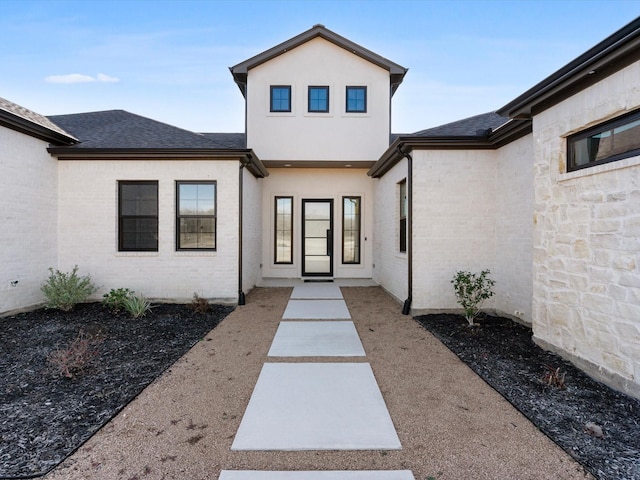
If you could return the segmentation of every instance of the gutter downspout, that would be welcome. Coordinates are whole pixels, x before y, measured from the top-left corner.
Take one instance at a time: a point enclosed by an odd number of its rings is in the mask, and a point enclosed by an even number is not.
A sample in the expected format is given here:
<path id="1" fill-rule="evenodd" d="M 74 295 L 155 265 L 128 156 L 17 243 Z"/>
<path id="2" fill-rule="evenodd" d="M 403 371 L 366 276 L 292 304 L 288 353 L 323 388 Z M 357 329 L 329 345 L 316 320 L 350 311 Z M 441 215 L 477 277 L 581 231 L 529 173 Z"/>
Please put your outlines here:
<path id="1" fill-rule="evenodd" d="M 398 154 L 407 159 L 408 163 L 407 176 L 408 215 L 407 236 L 407 250 L 408 272 L 407 284 L 408 286 L 408 296 L 404 303 L 402 311 L 402 315 L 409 315 L 411 311 L 412 295 L 412 257 L 413 243 L 412 239 L 413 207 L 412 208 L 413 200 L 412 196 L 413 184 L 412 178 L 413 164 L 413 157 L 408 153 L 403 153 L 400 144 L 397 148 Z"/>
<path id="2" fill-rule="evenodd" d="M 241 306 L 245 305 L 246 301 L 242 286 L 243 284 L 243 277 L 242 273 L 243 269 L 243 172 L 245 167 L 250 162 L 244 159 L 240 161 L 239 174 L 239 229 L 238 236 L 239 240 L 238 265 L 238 305 Z"/>

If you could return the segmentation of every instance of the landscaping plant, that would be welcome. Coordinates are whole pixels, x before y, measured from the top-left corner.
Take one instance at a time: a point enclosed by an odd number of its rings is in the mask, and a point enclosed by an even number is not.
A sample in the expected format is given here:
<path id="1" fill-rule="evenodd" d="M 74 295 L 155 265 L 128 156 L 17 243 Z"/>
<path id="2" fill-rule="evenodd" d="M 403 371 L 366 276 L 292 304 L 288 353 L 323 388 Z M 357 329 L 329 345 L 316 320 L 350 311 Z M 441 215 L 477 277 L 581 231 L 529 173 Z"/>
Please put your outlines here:
<path id="1" fill-rule="evenodd" d="M 103 299 L 102 304 L 106 307 L 113 313 L 117 313 L 125 308 L 124 303 L 127 298 L 134 296 L 134 291 L 127 288 L 119 288 L 117 289 L 111 289 L 108 293 L 103 295 Z"/>
<path id="2" fill-rule="evenodd" d="M 123 300 L 123 305 L 126 311 L 131 314 L 133 318 L 138 318 L 143 316 L 152 309 L 151 303 L 142 295 L 133 295 L 128 297 Z"/>
<path id="3" fill-rule="evenodd" d="M 79 267 L 76 265 L 70 273 L 62 272 L 49 268 L 50 275 L 45 283 L 41 286 L 41 290 L 45 296 L 47 300 L 46 304 L 47 308 L 55 308 L 64 311 L 69 311 L 77 304 L 87 299 L 90 295 L 96 291 L 96 286 L 92 283 L 89 275 L 80 277 L 77 273 Z"/>
<path id="4" fill-rule="evenodd" d="M 94 358 L 98 355 L 99 351 L 98 347 L 102 340 L 99 335 L 87 335 L 82 329 L 78 334 L 66 347 L 55 350 L 49 356 L 49 361 L 55 368 L 58 374 L 70 379 L 76 377 L 82 373 Z"/>
<path id="5" fill-rule="evenodd" d="M 483 302 L 495 294 L 491 288 L 495 285 L 495 281 L 489 278 L 490 270 L 486 269 L 479 274 L 472 273 L 467 271 L 458 271 L 451 282 L 454 286 L 455 294 L 459 303 L 464 310 L 464 315 L 470 326 L 474 326 L 474 320 L 480 312 Z"/>
<path id="6" fill-rule="evenodd" d="M 193 299 L 187 306 L 191 309 L 197 313 L 202 314 L 206 314 L 209 310 L 209 303 L 207 299 L 199 296 L 196 292 L 193 295 Z"/>

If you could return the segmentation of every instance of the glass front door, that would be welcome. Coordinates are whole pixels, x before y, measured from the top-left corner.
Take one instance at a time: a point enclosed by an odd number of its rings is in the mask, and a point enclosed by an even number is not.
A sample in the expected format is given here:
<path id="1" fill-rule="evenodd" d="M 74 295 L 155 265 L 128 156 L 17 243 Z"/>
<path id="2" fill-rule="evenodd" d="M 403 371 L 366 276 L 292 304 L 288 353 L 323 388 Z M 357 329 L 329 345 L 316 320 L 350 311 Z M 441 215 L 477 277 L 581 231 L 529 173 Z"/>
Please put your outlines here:
<path id="1" fill-rule="evenodd" d="M 303 262 L 302 269 L 302 276 L 333 276 L 333 199 L 302 199 L 302 206 L 302 257 Z"/>

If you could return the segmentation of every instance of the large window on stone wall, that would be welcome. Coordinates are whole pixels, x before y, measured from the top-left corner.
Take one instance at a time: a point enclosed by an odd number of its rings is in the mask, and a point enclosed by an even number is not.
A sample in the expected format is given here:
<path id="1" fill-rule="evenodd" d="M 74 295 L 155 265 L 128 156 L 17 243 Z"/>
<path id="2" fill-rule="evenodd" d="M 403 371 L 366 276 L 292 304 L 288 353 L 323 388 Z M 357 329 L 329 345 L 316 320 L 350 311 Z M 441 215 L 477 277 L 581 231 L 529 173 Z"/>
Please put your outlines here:
<path id="1" fill-rule="evenodd" d="M 399 189 L 399 252 L 407 252 L 407 212 L 408 208 L 407 199 L 407 185 L 406 179 L 401 181 L 398 185 Z"/>
<path id="2" fill-rule="evenodd" d="M 158 251 L 158 181 L 118 181 L 118 251 Z"/>
<path id="3" fill-rule="evenodd" d="M 289 196 L 275 196 L 275 233 L 274 246 L 275 244 L 274 261 L 277 264 L 293 264 L 293 197 Z"/>
<path id="4" fill-rule="evenodd" d="M 573 171 L 634 156 L 640 155 L 640 111 L 638 111 L 601 124 L 571 136 L 567 140 L 567 171 Z"/>
<path id="5" fill-rule="evenodd" d="M 177 181 L 176 186 L 176 250 L 216 250 L 216 182 L 212 181 L 205 182 L 193 181 Z"/>
<path id="6" fill-rule="evenodd" d="M 360 264 L 361 211 L 361 197 L 357 196 L 345 196 L 343 199 L 342 239 L 342 264 Z"/>

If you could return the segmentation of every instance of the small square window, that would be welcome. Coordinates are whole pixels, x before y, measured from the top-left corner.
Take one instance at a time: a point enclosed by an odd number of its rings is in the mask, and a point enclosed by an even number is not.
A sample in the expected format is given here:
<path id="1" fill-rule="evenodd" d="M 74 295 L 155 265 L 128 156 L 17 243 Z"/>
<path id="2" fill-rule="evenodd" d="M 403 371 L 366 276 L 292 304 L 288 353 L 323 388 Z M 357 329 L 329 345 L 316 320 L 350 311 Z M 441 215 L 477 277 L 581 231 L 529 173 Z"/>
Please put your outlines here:
<path id="1" fill-rule="evenodd" d="M 351 113 L 367 113 L 367 86 L 346 86 L 346 112 Z"/>
<path id="2" fill-rule="evenodd" d="M 291 86 L 271 86 L 270 91 L 270 112 L 291 112 Z"/>
<path id="3" fill-rule="evenodd" d="M 308 86 L 308 112 L 329 112 L 329 86 Z"/>

